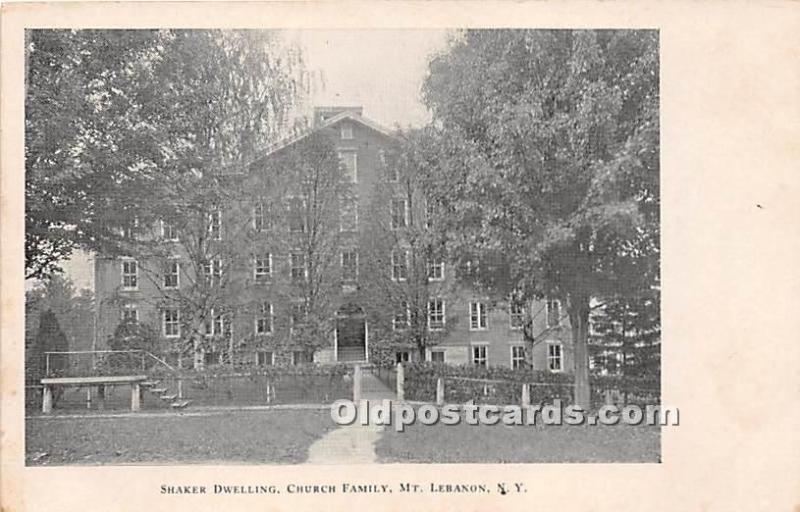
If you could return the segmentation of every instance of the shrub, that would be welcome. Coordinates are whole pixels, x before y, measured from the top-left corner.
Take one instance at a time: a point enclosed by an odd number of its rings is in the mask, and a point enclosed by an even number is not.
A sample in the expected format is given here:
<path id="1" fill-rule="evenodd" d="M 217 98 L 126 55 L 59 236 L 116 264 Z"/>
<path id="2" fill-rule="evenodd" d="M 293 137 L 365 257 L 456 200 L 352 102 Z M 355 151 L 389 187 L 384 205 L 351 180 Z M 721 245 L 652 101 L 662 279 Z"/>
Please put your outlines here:
<path id="1" fill-rule="evenodd" d="M 453 365 L 425 362 L 415 362 L 405 365 L 405 395 L 407 399 L 414 400 L 430 401 L 435 399 L 437 379 L 443 378 L 445 386 L 445 398 L 447 402 L 460 403 L 473 400 L 477 403 L 512 404 L 520 404 L 522 384 L 532 384 L 530 391 L 531 403 L 546 402 L 559 398 L 565 401 L 571 400 L 572 376 L 568 374 L 553 373 L 528 369 L 515 370 L 507 367 L 480 367 L 472 365 Z"/>

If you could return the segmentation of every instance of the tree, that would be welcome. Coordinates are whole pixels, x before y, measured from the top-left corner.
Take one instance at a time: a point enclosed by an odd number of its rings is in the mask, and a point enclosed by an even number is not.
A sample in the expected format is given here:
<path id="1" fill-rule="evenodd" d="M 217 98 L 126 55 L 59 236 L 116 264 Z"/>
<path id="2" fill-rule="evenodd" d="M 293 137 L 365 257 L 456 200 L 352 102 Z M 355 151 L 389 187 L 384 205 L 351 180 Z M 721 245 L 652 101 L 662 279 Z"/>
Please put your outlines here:
<path id="1" fill-rule="evenodd" d="M 180 186 L 172 188 L 163 185 L 187 180 L 187 176 L 242 170 L 258 151 L 273 141 L 278 130 L 284 130 L 298 90 L 300 60 L 297 52 L 279 50 L 267 31 L 175 30 L 31 30 L 27 47 L 26 154 L 26 277 L 43 277 L 59 268 L 59 262 L 76 247 L 117 255 L 130 252 L 129 235 L 139 227 L 149 227 L 157 220 Z"/>
<path id="2" fill-rule="evenodd" d="M 341 259 L 342 249 L 352 247 L 348 243 L 351 234 L 344 221 L 345 210 L 351 211 L 356 200 L 355 186 L 330 140 L 320 133 L 312 133 L 283 150 L 265 159 L 258 171 L 277 178 L 271 183 L 261 182 L 261 187 L 271 187 L 271 194 L 265 191 L 259 196 L 274 217 L 272 246 L 275 252 L 289 255 L 289 281 L 276 288 L 280 302 L 291 305 L 291 337 L 286 340 L 305 354 L 306 360 L 310 361 L 318 350 L 329 346 L 334 327 L 335 314 L 343 293 L 343 285 L 348 285 L 354 277 L 345 275 Z"/>
<path id="3" fill-rule="evenodd" d="M 129 320 L 120 323 L 108 340 L 109 349 L 117 351 L 140 351 L 111 354 L 102 360 L 107 372 L 109 370 L 126 374 L 144 370 L 147 364 L 151 364 L 154 362 L 141 352 L 145 352 L 158 356 L 161 350 L 157 332 L 151 325 L 133 320 Z"/>
<path id="4" fill-rule="evenodd" d="M 71 247 L 84 246 L 106 257 L 133 256 L 158 290 L 155 307 L 179 307 L 184 330 L 172 349 L 180 354 L 192 352 L 197 366 L 203 353 L 231 340 L 228 326 L 238 307 L 236 299 L 244 281 L 236 266 L 241 263 L 233 252 L 239 246 L 218 240 L 212 229 L 225 229 L 233 242 L 244 240 L 250 220 L 242 181 L 265 149 L 286 133 L 291 110 L 300 92 L 298 87 L 301 62 L 295 51 L 281 49 L 268 31 L 164 30 L 146 32 L 138 52 L 117 52 L 111 43 L 128 37 L 115 31 L 67 31 L 58 38 L 81 43 L 75 50 L 69 46 L 55 57 L 73 62 L 68 71 L 82 77 L 68 98 L 82 108 L 69 110 L 77 125 L 72 136 L 57 137 L 58 149 L 74 156 L 47 167 L 65 182 L 54 193 L 47 178 L 29 183 L 30 194 L 42 189 L 47 199 L 56 193 L 75 198 L 68 208 L 73 217 L 60 220 L 46 207 L 40 213 L 43 240 L 63 242 L 64 251 L 32 249 L 29 275 L 41 275 L 46 267 L 38 263 L 37 254 L 48 260 L 50 270 Z M 181 258 L 181 276 L 190 286 L 174 290 L 164 284 L 163 271 L 173 255 Z M 43 127 L 39 111 L 31 113 L 30 129 L 32 142 Z M 219 317 L 225 326 L 222 335 L 206 336 L 209 325 L 215 327 Z M 177 241 L 163 239 L 163 224 L 180 233 Z M 30 95 L 37 99 L 42 79 L 31 80 Z M 33 44 L 29 59 L 34 62 L 45 50 Z M 31 144 L 30 155 L 38 155 L 43 145 Z M 224 213 L 225 228 L 211 226 Z M 53 79 L 60 79 L 66 71 L 52 72 Z M 105 52 L 111 53 L 111 63 L 103 64 Z M 233 211 L 222 212 L 224 205 L 233 205 Z M 34 69 L 47 68 L 47 60 Z"/>
<path id="5" fill-rule="evenodd" d="M 636 296 L 650 287 L 658 262 L 659 161 L 658 98 L 658 39 L 655 31 L 625 31 L 505 30 L 501 31 L 466 31 L 454 40 L 449 51 L 433 60 L 422 92 L 431 111 L 441 153 L 438 180 L 452 234 L 448 241 L 454 255 L 478 252 L 487 265 L 503 269 L 500 275 L 507 288 L 519 290 L 524 296 L 547 296 L 564 300 L 571 326 L 575 360 L 575 403 L 589 407 L 587 336 L 592 297 Z M 488 272 L 489 282 L 497 276 Z"/>
<path id="6" fill-rule="evenodd" d="M 148 79 L 146 64 L 157 51 L 161 35 L 153 30 L 108 31 L 88 30 L 26 30 L 26 94 L 25 125 L 26 189 L 26 278 L 42 278 L 59 269 L 59 262 L 70 255 L 75 247 L 115 237 L 108 224 L 99 221 L 112 214 L 109 191 L 118 196 L 135 189 L 146 198 L 149 184 L 144 175 L 137 172 L 133 165 L 154 148 L 154 142 L 135 119 L 136 109 L 130 93 Z"/>
<path id="7" fill-rule="evenodd" d="M 427 349 L 439 343 L 446 333 L 447 323 L 432 328 L 428 320 L 429 302 L 433 299 L 445 300 L 452 293 L 452 280 L 446 274 L 444 237 L 438 217 L 438 199 L 427 186 L 434 163 L 431 147 L 426 144 L 427 134 L 423 131 L 406 133 L 396 147 L 385 153 L 385 164 L 374 186 L 360 246 L 364 257 L 362 284 L 373 325 L 378 326 L 378 337 L 390 346 L 414 346 L 420 360 L 425 360 Z"/>
<path id="8" fill-rule="evenodd" d="M 41 285 L 26 292 L 26 314 L 25 318 L 26 332 L 26 374 L 29 381 L 36 382 L 41 376 L 40 367 L 43 361 L 42 348 L 37 342 L 42 314 L 49 311 L 54 315 L 66 338 L 70 350 L 87 349 L 93 340 L 94 318 L 94 298 L 89 290 L 76 291 L 71 281 L 59 275 L 54 275 Z M 79 360 L 80 364 L 87 364 L 84 368 L 88 370 L 89 359 Z"/>
<path id="9" fill-rule="evenodd" d="M 660 379 L 660 307 L 657 290 L 653 290 L 651 294 L 633 298 L 629 297 L 613 298 L 603 303 L 602 307 L 593 310 L 591 317 L 593 331 L 590 337 L 590 354 L 595 363 L 594 367 L 595 373 L 637 378 Z"/>
<path id="10" fill-rule="evenodd" d="M 65 374 L 69 367 L 69 360 L 66 354 L 54 354 L 47 357 L 45 352 L 64 352 L 69 350 L 68 342 L 65 334 L 61 329 L 56 315 L 50 310 L 47 310 L 40 315 L 39 329 L 36 340 L 36 344 L 42 357 L 40 361 L 40 366 L 39 375 L 44 376 L 61 376 Z"/>

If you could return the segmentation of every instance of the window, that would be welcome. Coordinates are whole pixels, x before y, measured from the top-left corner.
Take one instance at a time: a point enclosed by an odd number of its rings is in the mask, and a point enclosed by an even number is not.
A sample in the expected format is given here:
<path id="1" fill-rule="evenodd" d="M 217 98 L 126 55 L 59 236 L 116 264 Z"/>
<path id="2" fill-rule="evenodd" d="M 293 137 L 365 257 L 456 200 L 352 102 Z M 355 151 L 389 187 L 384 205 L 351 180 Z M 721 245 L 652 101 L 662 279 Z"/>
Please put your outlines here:
<path id="1" fill-rule="evenodd" d="M 404 330 L 410 326 L 410 311 L 407 302 L 403 301 L 400 305 L 394 316 L 392 320 L 392 324 L 393 330 Z"/>
<path id="2" fill-rule="evenodd" d="M 410 358 L 410 355 L 408 351 L 400 351 L 396 352 L 396 363 L 402 363 L 409 362 Z"/>
<path id="3" fill-rule="evenodd" d="M 256 354 L 256 364 L 259 366 L 270 366 L 274 365 L 274 352 L 270 351 L 258 351 Z"/>
<path id="4" fill-rule="evenodd" d="M 306 231 L 305 202 L 302 198 L 293 197 L 289 199 L 288 208 L 288 219 L 290 232 L 298 233 L 302 233 Z"/>
<path id="5" fill-rule="evenodd" d="M 434 225 L 436 210 L 435 204 L 431 201 L 428 201 L 426 205 L 425 225 L 426 229 L 432 229 Z"/>
<path id="6" fill-rule="evenodd" d="M 444 261 L 434 258 L 428 262 L 427 269 L 428 275 L 428 279 L 432 281 L 440 281 L 444 280 Z"/>
<path id="7" fill-rule="evenodd" d="M 179 261 L 174 258 L 165 261 L 165 266 L 163 280 L 163 287 L 169 289 L 175 289 L 179 287 L 179 280 L 180 268 Z"/>
<path id="8" fill-rule="evenodd" d="M 521 369 L 525 367 L 525 352 L 523 346 L 511 346 L 511 365 L 512 369 Z"/>
<path id="9" fill-rule="evenodd" d="M 220 335 L 224 334 L 226 323 L 227 325 L 226 319 L 224 314 L 216 314 L 213 308 L 209 312 L 209 314 L 205 322 L 205 334 L 208 336 Z"/>
<path id="10" fill-rule="evenodd" d="M 560 325 L 561 321 L 560 302 L 554 299 L 549 299 L 546 301 L 546 305 L 547 327 L 555 327 Z"/>
<path id="11" fill-rule="evenodd" d="M 259 306 L 255 324 L 255 328 L 256 334 L 260 334 L 260 335 L 273 333 L 273 313 L 272 304 L 267 302 L 262 302 Z"/>
<path id="12" fill-rule="evenodd" d="M 342 280 L 345 282 L 353 282 L 357 280 L 358 272 L 358 253 L 354 250 L 343 251 L 341 255 L 342 273 Z"/>
<path id="13" fill-rule="evenodd" d="M 255 282 L 260 283 L 268 282 L 271 278 L 272 268 L 272 256 L 269 252 L 265 254 L 257 255 L 254 259 L 254 278 Z"/>
<path id="14" fill-rule="evenodd" d="M 443 329 L 445 322 L 445 306 L 444 301 L 440 298 L 434 298 L 429 300 L 428 307 L 428 323 L 429 329 L 434 330 Z"/>
<path id="15" fill-rule="evenodd" d="M 219 284 L 222 277 L 222 261 L 218 259 L 204 262 L 201 268 L 203 276 L 206 282 L 211 285 Z"/>
<path id="16" fill-rule="evenodd" d="M 262 232 L 267 230 L 271 227 L 270 224 L 270 220 L 269 209 L 262 203 L 257 203 L 253 209 L 253 229 L 257 232 Z"/>
<path id="17" fill-rule="evenodd" d="M 486 304 L 478 301 L 470 301 L 470 330 L 485 330 L 487 327 Z"/>
<path id="18" fill-rule="evenodd" d="M 341 150 L 339 153 L 339 158 L 343 167 L 345 178 L 352 183 L 357 183 L 357 152 L 354 150 Z"/>
<path id="19" fill-rule="evenodd" d="M 520 329 L 523 327 L 525 319 L 525 309 L 524 305 L 521 301 L 514 298 L 511 298 L 509 302 L 509 308 L 510 328 L 516 330 Z"/>
<path id="20" fill-rule="evenodd" d="M 204 361 L 205 365 L 213 365 L 219 363 L 219 357 L 218 353 L 212 350 L 204 351 Z"/>
<path id="21" fill-rule="evenodd" d="M 124 226 L 122 230 L 122 234 L 123 238 L 130 240 L 135 240 L 138 232 L 139 225 L 139 221 L 137 217 L 134 217 L 133 219 L 127 222 Z"/>
<path id="22" fill-rule="evenodd" d="M 389 164 L 387 159 L 385 150 L 380 149 L 378 152 L 380 163 L 386 174 L 387 181 L 394 183 L 399 181 L 399 173 L 397 167 Z"/>
<path id="23" fill-rule="evenodd" d="M 444 363 L 445 361 L 445 351 L 443 350 L 436 350 L 430 352 L 430 360 L 431 362 L 440 363 Z"/>
<path id="24" fill-rule="evenodd" d="M 290 326 L 293 328 L 297 327 L 301 325 L 305 319 L 306 313 L 305 308 L 305 304 L 302 302 L 295 302 L 291 304 L 290 317 Z"/>
<path id="25" fill-rule="evenodd" d="M 214 334 L 219 335 L 224 334 L 225 318 L 224 314 L 220 314 L 213 317 L 213 324 Z"/>
<path id="26" fill-rule="evenodd" d="M 352 124 L 348 123 L 342 123 L 340 126 L 340 135 L 342 140 L 352 140 L 354 137 L 353 132 L 353 128 Z"/>
<path id="27" fill-rule="evenodd" d="M 136 290 L 138 287 L 138 264 L 136 260 L 130 259 L 122 260 L 122 288 L 126 290 Z"/>
<path id="28" fill-rule="evenodd" d="M 138 322 L 138 310 L 135 304 L 126 304 L 122 309 L 121 314 L 121 318 L 123 323 L 132 323 Z"/>
<path id="29" fill-rule="evenodd" d="M 340 231 L 356 231 L 358 228 L 358 203 L 356 198 L 343 198 L 341 202 L 340 217 Z"/>
<path id="30" fill-rule="evenodd" d="M 305 255 L 302 253 L 292 253 L 290 256 L 290 276 L 293 282 L 303 282 L 306 278 L 306 266 Z"/>
<path id="31" fill-rule="evenodd" d="M 305 352 L 301 351 L 292 351 L 292 365 L 301 365 L 310 362 Z"/>
<path id="32" fill-rule="evenodd" d="M 163 310 L 162 314 L 163 326 L 163 336 L 171 338 L 180 336 L 180 325 L 179 310 L 176 308 L 168 308 Z"/>
<path id="33" fill-rule="evenodd" d="M 393 199 L 391 203 L 391 225 L 392 229 L 398 229 L 405 228 L 407 224 L 407 203 L 405 199 Z"/>
<path id="34" fill-rule="evenodd" d="M 551 372 L 558 372 L 562 371 L 562 344 L 548 344 L 548 367 Z"/>
<path id="35" fill-rule="evenodd" d="M 217 209 L 209 214 L 208 221 L 209 231 L 209 237 L 214 240 L 221 240 L 222 236 L 221 230 L 222 226 L 222 214 L 221 210 Z"/>
<path id="36" fill-rule="evenodd" d="M 172 224 L 162 220 L 161 223 L 162 233 L 162 239 L 165 241 L 178 241 L 179 237 L 178 236 L 177 228 Z"/>
<path id="37" fill-rule="evenodd" d="M 487 345 L 476 345 L 472 347 L 472 361 L 474 365 L 483 367 L 487 366 Z"/>
<path id="38" fill-rule="evenodd" d="M 391 256 L 391 262 L 392 266 L 391 273 L 392 280 L 399 281 L 405 281 L 407 278 L 407 263 L 408 251 L 400 250 L 393 250 Z"/>

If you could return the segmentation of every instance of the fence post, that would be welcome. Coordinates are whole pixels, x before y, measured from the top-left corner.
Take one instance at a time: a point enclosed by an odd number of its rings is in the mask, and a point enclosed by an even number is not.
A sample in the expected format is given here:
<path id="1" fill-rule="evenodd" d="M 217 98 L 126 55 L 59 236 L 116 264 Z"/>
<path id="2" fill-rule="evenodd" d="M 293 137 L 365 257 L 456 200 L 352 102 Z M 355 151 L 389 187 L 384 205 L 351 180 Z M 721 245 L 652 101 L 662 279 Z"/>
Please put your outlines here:
<path id="1" fill-rule="evenodd" d="M 361 366 L 356 364 L 354 368 L 353 379 L 353 402 L 356 403 L 360 402 L 361 398 Z"/>
<path id="2" fill-rule="evenodd" d="M 43 389 L 42 412 L 47 414 L 52 412 L 53 398 L 52 388 L 48 385 L 44 385 Z"/>
<path id="3" fill-rule="evenodd" d="M 527 383 L 523 383 L 522 386 L 521 402 L 521 406 L 526 408 L 530 406 L 530 385 Z"/>
<path id="4" fill-rule="evenodd" d="M 440 406 L 444 404 L 444 383 L 443 378 L 437 378 L 436 397 L 436 404 Z"/>
<path id="5" fill-rule="evenodd" d="M 141 404 L 141 389 L 139 384 L 140 383 L 136 382 L 131 384 L 131 411 L 139 411 Z"/>
<path id="6" fill-rule="evenodd" d="M 396 385 L 396 392 L 398 401 L 404 401 L 404 368 L 401 362 L 397 362 Z"/>

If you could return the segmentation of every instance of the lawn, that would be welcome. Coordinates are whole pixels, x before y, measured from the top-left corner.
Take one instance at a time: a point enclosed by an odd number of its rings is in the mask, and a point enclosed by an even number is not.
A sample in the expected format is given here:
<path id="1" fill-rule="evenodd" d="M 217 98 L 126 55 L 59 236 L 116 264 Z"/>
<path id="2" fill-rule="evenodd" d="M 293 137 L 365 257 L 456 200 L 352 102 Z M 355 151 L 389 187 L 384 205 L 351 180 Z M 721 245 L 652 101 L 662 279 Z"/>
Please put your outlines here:
<path id="1" fill-rule="evenodd" d="M 335 427 L 330 418 L 330 413 L 326 410 L 311 410 L 230 411 L 200 415 L 163 414 L 144 416 L 105 417 L 57 418 L 31 417 L 26 420 L 26 464 L 31 465 L 114 464 L 149 463 L 157 464 L 214 462 L 261 464 L 298 463 L 306 460 L 309 446 L 327 432 Z"/>
<path id="2" fill-rule="evenodd" d="M 375 447 L 380 461 L 386 463 L 548 463 L 660 462 L 660 431 L 658 427 L 609 426 L 542 426 L 469 425 L 462 422 L 454 426 L 438 425 L 427 426 L 416 423 L 400 433 L 388 426 Z"/>

